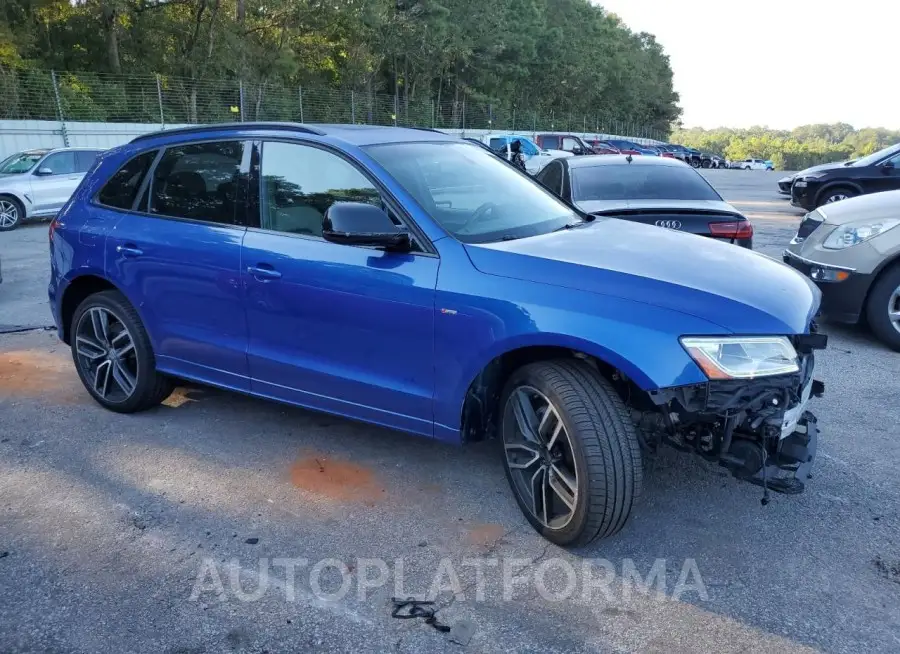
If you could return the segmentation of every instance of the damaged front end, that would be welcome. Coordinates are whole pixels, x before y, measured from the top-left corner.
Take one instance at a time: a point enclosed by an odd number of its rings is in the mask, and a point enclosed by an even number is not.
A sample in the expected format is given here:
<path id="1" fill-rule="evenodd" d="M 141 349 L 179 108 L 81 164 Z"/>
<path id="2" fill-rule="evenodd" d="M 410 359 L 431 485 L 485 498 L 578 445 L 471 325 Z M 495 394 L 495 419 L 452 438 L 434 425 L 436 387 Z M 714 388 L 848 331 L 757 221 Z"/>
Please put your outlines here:
<path id="1" fill-rule="evenodd" d="M 646 450 L 653 452 L 662 442 L 684 451 L 694 452 L 727 468 L 737 478 L 764 487 L 763 504 L 768 503 L 768 490 L 791 494 L 803 492 L 805 480 L 810 477 L 817 446 L 818 431 L 816 418 L 806 407 L 810 398 L 823 396 L 825 384 L 813 378 L 814 351 L 825 347 L 828 337 L 815 333 L 814 323 L 810 333 L 789 337 L 796 353 L 796 372 L 742 379 L 711 379 L 707 383 L 662 389 L 649 393 L 646 406 L 631 408 Z"/>

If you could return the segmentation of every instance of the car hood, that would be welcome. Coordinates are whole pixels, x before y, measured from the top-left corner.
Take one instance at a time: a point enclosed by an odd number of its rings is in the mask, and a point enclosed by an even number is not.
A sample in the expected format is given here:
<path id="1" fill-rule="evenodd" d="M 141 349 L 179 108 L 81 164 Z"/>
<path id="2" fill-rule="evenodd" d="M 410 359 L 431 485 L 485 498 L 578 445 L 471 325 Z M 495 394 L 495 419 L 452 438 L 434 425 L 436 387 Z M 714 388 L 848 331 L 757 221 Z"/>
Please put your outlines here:
<path id="1" fill-rule="evenodd" d="M 628 210 L 688 210 L 734 214 L 740 214 L 733 206 L 724 201 L 702 200 L 689 200 L 649 199 L 644 200 L 628 199 L 626 200 L 595 200 L 575 202 L 576 206 L 584 212 L 592 214 L 600 214 Z"/>
<path id="2" fill-rule="evenodd" d="M 781 262 L 743 248 L 711 239 L 618 219 L 600 218 L 585 226 L 534 237 L 487 244 L 468 244 L 466 248 L 475 267 L 484 273 L 618 297 L 691 315 L 720 326 L 725 333 L 754 334 L 792 334 L 805 332 L 820 303 L 820 292 L 809 280 Z"/>
<path id="3" fill-rule="evenodd" d="M 869 220 L 874 221 L 900 217 L 900 190 L 887 191 L 857 196 L 843 201 L 824 205 L 816 210 L 825 218 L 825 223 L 832 225 L 838 225 L 861 220 Z"/>

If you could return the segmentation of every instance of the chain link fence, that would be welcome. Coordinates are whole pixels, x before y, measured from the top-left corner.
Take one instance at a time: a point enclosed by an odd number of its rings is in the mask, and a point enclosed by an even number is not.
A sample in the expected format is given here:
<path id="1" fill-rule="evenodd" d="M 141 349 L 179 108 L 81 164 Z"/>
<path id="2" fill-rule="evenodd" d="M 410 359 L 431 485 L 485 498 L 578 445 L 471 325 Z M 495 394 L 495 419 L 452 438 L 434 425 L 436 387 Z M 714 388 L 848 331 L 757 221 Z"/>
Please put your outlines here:
<path id="1" fill-rule="evenodd" d="M 200 80 L 161 75 L 124 75 L 0 69 L 0 119 L 21 120 L 41 120 L 173 124 L 239 121 L 290 121 L 314 123 L 352 123 L 458 129 L 510 131 L 549 131 L 625 135 L 635 138 L 665 140 L 668 134 L 633 121 L 616 120 L 599 112 L 593 115 L 556 113 L 461 100 L 407 98 L 402 94 L 396 95 L 337 88 L 289 87 L 275 81 L 230 79 Z"/>

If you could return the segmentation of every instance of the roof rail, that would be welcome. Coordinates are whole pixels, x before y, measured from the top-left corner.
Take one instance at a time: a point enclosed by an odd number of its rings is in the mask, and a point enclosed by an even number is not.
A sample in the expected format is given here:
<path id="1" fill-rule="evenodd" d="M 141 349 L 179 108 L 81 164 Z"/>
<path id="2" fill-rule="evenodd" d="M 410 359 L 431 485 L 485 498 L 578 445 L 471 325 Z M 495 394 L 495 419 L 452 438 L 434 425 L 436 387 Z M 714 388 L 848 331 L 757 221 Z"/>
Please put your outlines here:
<path id="1" fill-rule="evenodd" d="M 421 127 L 417 127 L 411 126 L 407 129 L 412 129 L 437 133 L 449 136 L 453 136 L 452 134 L 448 134 L 442 131 L 435 128 Z"/>
<path id="2" fill-rule="evenodd" d="M 165 130 L 160 130 L 140 135 L 132 139 L 132 143 L 167 135 L 187 133 L 201 133 L 215 131 L 269 129 L 278 129 L 284 131 L 292 131 L 302 133 L 322 135 L 327 134 L 323 130 L 297 123 L 281 122 L 235 122 L 231 123 L 223 123 L 209 124 Z"/>

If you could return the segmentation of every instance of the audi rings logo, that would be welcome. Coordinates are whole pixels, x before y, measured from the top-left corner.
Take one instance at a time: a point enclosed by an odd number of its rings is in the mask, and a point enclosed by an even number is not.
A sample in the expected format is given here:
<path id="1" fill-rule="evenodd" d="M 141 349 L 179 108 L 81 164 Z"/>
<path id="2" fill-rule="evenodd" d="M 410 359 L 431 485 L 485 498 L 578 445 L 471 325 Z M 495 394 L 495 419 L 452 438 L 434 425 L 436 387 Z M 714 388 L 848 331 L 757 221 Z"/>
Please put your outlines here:
<path id="1" fill-rule="evenodd" d="M 677 220 L 659 220 L 655 222 L 655 225 L 661 227 L 676 230 L 680 230 L 682 226 L 681 222 Z"/>

